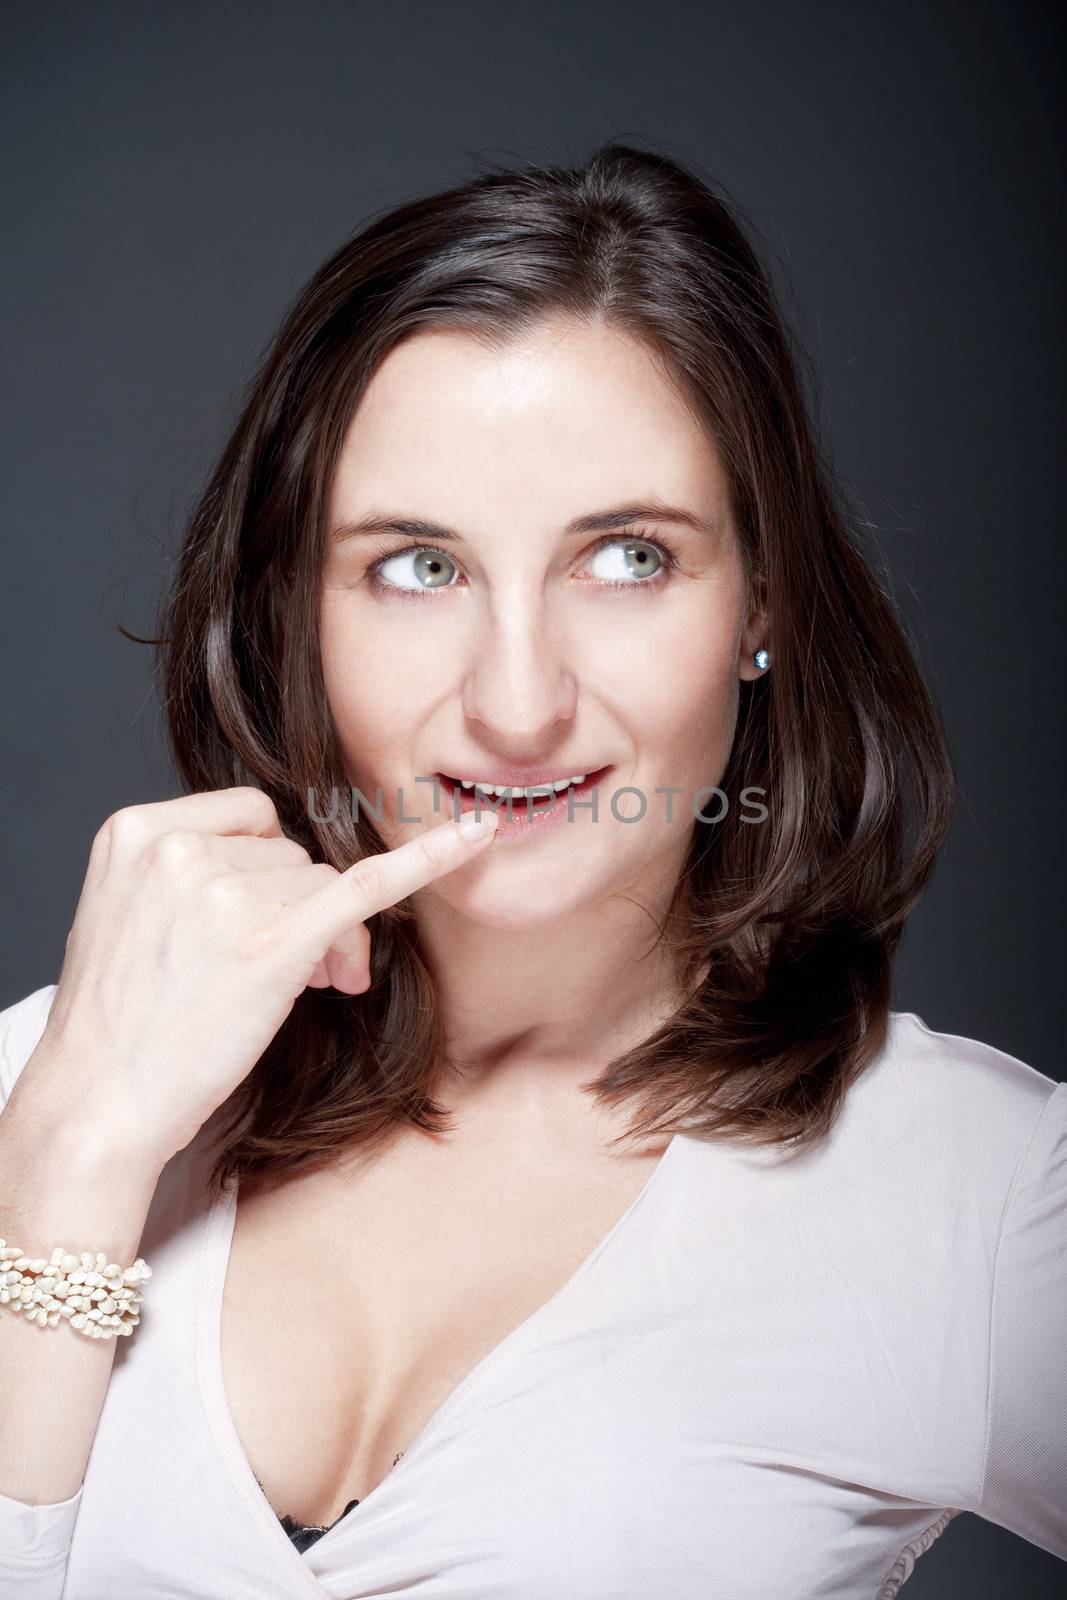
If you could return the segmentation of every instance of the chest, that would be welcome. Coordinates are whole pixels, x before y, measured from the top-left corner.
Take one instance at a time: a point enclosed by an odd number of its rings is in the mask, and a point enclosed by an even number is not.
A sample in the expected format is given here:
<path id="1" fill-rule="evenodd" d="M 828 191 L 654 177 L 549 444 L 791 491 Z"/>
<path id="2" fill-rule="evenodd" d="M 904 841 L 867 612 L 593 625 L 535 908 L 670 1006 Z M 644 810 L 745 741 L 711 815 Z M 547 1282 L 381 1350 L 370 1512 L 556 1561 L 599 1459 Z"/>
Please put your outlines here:
<path id="1" fill-rule="evenodd" d="M 64 1600 L 98 1600 L 103 1592 L 160 1600 L 267 1600 L 366 1594 L 620 1597 L 690 1600 L 696 1595 L 890 1600 L 907 1569 L 909 1548 L 924 1549 L 952 1506 L 968 1505 L 985 1447 L 988 1346 L 974 1348 L 965 1330 L 988 1325 L 988 1285 L 973 1305 L 960 1267 L 946 1296 L 944 1261 L 922 1243 L 930 1230 L 904 1226 L 887 1178 L 853 1191 L 808 1181 L 784 1194 L 724 1182 L 722 1152 L 681 1140 L 657 1170 L 629 1174 L 637 1203 L 618 1221 L 601 1211 L 591 1253 L 552 1300 L 481 1360 L 473 1380 L 419 1438 L 384 1446 L 378 1484 L 339 1474 L 314 1499 L 315 1452 L 300 1453 L 306 1433 L 331 1445 L 350 1427 L 360 1381 L 374 1378 L 373 1362 L 343 1361 L 331 1332 L 343 1321 L 355 1349 L 360 1303 L 272 1320 L 300 1251 L 329 1239 L 338 1251 L 360 1220 L 399 1245 L 423 1238 L 423 1262 L 440 1253 L 459 1272 L 477 1249 L 484 1266 L 508 1262 L 497 1241 L 556 1237 L 546 1220 L 606 1200 L 606 1191 L 521 1158 L 502 1163 L 483 1187 L 458 1167 L 446 1186 L 426 1167 L 396 1167 L 395 1193 L 359 1183 L 346 1193 L 293 1183 L 267 1203 L 227 1196 L 203 1216 L 199 1185 L 178 1174 L 154 1205 L 142 1250 L 155 1267 L 153 1314 L 116 1355 L 74 1535 Z M 354 1497 L 365 1502 L 301 1556 L 270 1510 L 326 1525 Z M 256 1291 L 222 1303 L 229 1265 Z M 457 1339 L 469 1311 L 458 1283 L 448 1302 Z M 907 1233 L 910 1267 L 886 1255 L 885 1238 Z M 338 1387 L 306 1388 L 302 1378 L 314 1360 Z M 252 1321 L 243 1351 L 229 1335 L 247 1316 Z M 437 1343 L 421 1341 L 423 1363 L 441 1361 Z M 224 1347 L 227 1384 L 245 1455 L 221 1384 Z M 416 1321 L 426 1286 L 412 1282 Z M 383 1266 L 381 1293 L 397 1282 Z M 270 1507 L 249 1467 L 265 1478 Z M 371 1350 L 385 1370 L 389 1348 Z"/>
<path id="2" fill-rule="evenodd" d="M 414 1144 L 399 1146 L 363 1170 L 299 1179 L 239 1198 L 222 1299 L 220 1340 L 224 1385 L 241 1444 L 273 1508 L 302 1522 L 328 1525 L 354 1499 L 365 1500 L 461 1383 L 495 1347 L 554 1296 L 614 1226 L 646 1184 L 661 1154 L 524 1160 L 431 1153 Z"/>

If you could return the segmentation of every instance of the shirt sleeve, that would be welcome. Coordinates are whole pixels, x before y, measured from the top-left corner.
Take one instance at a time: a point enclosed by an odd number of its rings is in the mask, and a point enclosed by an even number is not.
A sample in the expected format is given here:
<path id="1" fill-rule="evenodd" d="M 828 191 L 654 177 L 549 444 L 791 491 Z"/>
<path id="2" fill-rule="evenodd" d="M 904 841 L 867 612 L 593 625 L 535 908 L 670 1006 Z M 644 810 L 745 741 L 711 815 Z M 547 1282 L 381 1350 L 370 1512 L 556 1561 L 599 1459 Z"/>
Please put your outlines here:
<path id="1" fill-rule="evenodd" d="M 75 1524 L 83 1492 L 83 1485 L 66 1501 L 47 1504 L 31 1505 L 0 1494 L 0 1591 L 7 1600 L 61 1600 Z"/>
<path id="2" fill-rule="evenodd" d="M 80 1486 L 76 1493 L 65 1501 L 46 1504 L 30 1504 L 0 1494 L 0 1593 L 9 1600 L 61 1600 L 75 1524 L 84 1488 Z M 42 1035 L 56 987 L 49 984 L 0 1011 L 0 1116 L 3 1111 L 15 1081 Z M 0 1304 L 0 1319 L 14 1314 Z M 5 1236 L 2 1216 L 0 1216 L 0 1236 Z"/>
<path id="3" fill-rule="evenodd" d="M 1059 1084 L 1047 1099 L 1019 1164 L 1004 1212 L 993 1277 L 986 1451 L 978 1514 L 1067 1561 L 1067 1084 Z"/>

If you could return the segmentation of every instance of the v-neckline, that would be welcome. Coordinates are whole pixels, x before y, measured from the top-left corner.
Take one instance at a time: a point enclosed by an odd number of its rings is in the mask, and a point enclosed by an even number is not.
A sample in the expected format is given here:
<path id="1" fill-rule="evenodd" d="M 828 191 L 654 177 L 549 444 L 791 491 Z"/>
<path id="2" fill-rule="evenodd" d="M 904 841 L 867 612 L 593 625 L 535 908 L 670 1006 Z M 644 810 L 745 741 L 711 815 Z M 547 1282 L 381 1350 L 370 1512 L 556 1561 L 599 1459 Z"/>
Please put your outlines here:
<path id="1" fill-rule="evenodd" d="M 194 1294 L 195 1362 L 201 1400 L 217 1450 L 232 1483 L 266 1537 L 268 1549 L 294 1573 L 302 1575 L 308 1596 L 320 1600 L 326 1592 L 310 1569 L 306 1557 L 319 1554 L 340 1529 L 367 1515 L 364 1509 L 395 1484 L 428 1440 L 486 1376 L 498 1367 L 515 1346 L 561 1308 L 600 1258 L 614 1249 L 633 1217 L 662 1183 L 662 1178 L 685 1135 L 677 1131 L 671 1138 L 648 1178 L 615 1222 L 557 1290 L 487 1351 L 446 1396 L 380 1483 L 339 1518 L 304 1552 L 297 1551 L 255 1474 L 241 1442 L 225 1388 L 221 1347 L 221 1323 L 224 1292 L 236 1222 L 238 1183 L 231 1179 L 214 1199 L 208 1211 Z"/>

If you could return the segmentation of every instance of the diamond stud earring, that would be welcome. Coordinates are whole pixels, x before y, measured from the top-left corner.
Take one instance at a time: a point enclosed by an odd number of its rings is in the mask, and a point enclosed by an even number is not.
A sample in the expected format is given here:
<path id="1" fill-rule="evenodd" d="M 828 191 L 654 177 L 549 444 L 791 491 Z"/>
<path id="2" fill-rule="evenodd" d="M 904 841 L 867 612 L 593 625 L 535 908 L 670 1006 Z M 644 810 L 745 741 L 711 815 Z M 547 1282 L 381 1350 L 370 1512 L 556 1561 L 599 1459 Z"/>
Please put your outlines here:
<path id="1" fill-rule="evenodd" d="M 769 653 L 764 647 L 754 652 L 753 659 L 755 666 L 762 671 L 769 667 L 770 663 L 770 657 Z"/>

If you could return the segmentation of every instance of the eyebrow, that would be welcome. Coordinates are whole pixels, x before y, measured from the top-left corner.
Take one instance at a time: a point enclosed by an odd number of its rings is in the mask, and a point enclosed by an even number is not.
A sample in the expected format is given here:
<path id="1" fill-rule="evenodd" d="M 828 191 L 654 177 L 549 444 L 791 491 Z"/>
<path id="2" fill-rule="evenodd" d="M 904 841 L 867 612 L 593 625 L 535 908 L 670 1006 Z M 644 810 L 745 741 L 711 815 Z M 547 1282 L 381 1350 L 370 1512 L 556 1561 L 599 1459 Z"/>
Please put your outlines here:
<path id="1" fill-rule="evenodd" d="M 649 500 L 590 513 L 574 519 L 565 526 L 564 533 L 568 538 L 596 531 L 623 528 L 646 521 L 673 522 L 688 526 L 702 533 L 714 536 L 717 531 L 715 524 L 687 509 Z M 331 541 L 339 544 L 358 537 L 386 533 L 394 533 L 444 542 L 461 540 L 464 536 L 456 530 L 431 522 L 390 513 L 372 512 L 358 519 L 343 521 L 331 530 Z"/>

